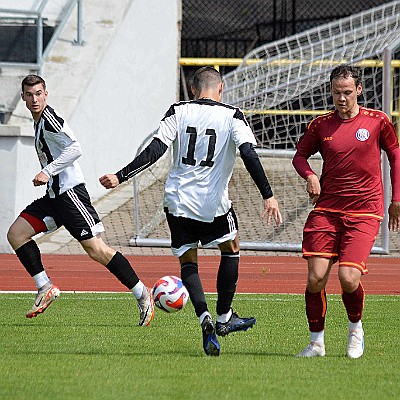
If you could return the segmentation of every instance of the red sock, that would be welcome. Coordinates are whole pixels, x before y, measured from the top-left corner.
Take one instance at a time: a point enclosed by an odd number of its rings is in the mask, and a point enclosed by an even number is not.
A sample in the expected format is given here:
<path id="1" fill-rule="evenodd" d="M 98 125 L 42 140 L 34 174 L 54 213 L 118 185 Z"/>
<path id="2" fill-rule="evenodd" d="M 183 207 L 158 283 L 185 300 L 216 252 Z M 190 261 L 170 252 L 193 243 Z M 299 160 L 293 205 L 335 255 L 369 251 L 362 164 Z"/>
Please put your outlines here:
<path id="1" fill-rule="evenodd" d="M 359 287 L 355 291 L 348 293 L 343 291 L 342 295 L 342 299 L 347 312 L 348 317 L 351 322 L 355 323 L 361 320 L 363 307 L 364 307 L 364 289 L 360 281 Z"/>
<path id="2" fill-rule="evenodd" d="M 326 298 L 326 293 L 325 289 L 320 292 L 315 293 L 311 293 L 307 288 L 305 292 L 306 311 L 309 327 L 310 332 L 319 332 L 324 330 L 324 325 L 327 305 Z"/>

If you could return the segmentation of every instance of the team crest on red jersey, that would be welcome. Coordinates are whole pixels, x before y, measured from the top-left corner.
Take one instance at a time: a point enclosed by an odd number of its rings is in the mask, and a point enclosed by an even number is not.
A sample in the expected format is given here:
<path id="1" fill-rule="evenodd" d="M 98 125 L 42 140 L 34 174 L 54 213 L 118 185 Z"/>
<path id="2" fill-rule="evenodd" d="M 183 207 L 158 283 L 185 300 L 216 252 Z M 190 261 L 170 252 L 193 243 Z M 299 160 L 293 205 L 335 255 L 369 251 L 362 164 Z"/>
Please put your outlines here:
<path id="1" fill-rule="evenodd" d="M 368 130 L 363 128 L 357 130 L 356 135 L 357 140 L 361 141 L 365 141 L 369 138 L 370 134 Z"/>

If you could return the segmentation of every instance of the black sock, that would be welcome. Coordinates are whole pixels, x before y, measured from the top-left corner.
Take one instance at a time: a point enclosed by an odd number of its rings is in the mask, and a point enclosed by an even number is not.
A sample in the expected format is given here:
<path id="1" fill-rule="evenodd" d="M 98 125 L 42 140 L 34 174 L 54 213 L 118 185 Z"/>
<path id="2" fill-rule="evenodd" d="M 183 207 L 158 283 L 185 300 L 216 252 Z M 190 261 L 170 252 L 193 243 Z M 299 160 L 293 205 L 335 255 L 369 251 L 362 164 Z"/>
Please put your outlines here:
<path id="1" fill-rule="evenodd" d="M 204 292 L 198 272 L 198 264 L 188 262 L 181 265 L 181 275 L 182 281 L 184 285 L 187 289 L 189 293 L 190 298 L 195 310 L 196 315 L 199 317 L 206 311 L 208 311 L 207 305 Z"/>
<path id="2" fill-rule="evenodd" d="M 139 282 L 139 278 L 129 262 L 120 252 L 116 252 L 116 253 L 110 261 L 106 266 L 106 267 L 113 275 L 117 277 L 118 280 L 130 290 Z"/>
<path id="3" fill-rule="evenodd" d="M 41 254 L 39 248 L 34 240 L 31 240 L 26 243 L 17 249 L 15 252 L 20 261 L 32 278 L 39 273 L 44 271 L 44 267 L 41 260 Z"/>
<path id="4" fill-rule="evenodd" d="M 234 295 L 236 290 L 236 286 L 238 278 L 239 257 L 239 252 L 234 253 L 221 253 L 221 259 L 218 272 L 217 279 L 217 290 L 218 296 L 216 310 L 218 315 L 227 314 L 231 308 L 232 303 Z"/>

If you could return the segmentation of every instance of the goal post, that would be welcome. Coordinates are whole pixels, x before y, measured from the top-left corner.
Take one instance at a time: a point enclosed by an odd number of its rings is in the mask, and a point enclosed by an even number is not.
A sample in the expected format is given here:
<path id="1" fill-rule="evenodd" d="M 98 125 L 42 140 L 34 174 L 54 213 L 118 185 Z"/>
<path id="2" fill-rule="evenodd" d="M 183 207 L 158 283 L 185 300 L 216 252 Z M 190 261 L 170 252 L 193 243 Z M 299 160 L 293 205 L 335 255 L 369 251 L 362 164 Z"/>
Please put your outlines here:
<path id="1" fill-rule="evenodd" d="M 394 1 L 363 12 L 260 47 L 249 53 L 239 67 L 223 77 L 225 86 L 223 101 L 243 109 L 259 144 L 257 149 L 275 195 L 279 201 L 284 221 L 280 227 L 269 226 L 260 219 L 263 204 L 258 191 L 244 167 L 241 158 L 237 157 L 229 189 L 231 198 L 239 221 L 239 234 L 242 249 L 274 251 L 300 251 L 304 222 L 312 207 L 305 189 L 305 182 L 297 174 L 291 164 L 297 142 L 311 119 L 333 108 L 329 85 L 329 76 L 333 67 L 341 63 L 357 64 L 362 70 L 363 93 L 359 103 L 370 108 L 382 109 L 390 116 L 399 133 L 400 72 L 400 1 Z M 137 177 L 134 184 L 136 217 L 134 235 L 130 241 L 131 245 L 144 246 L 169 246 L 169 233 L 162 207 L 163 187 L 171 162 L 171 152 Z M 399 247 L 390 240 L 386 216 L 372 251 L 376 254 L 388 254 L 391 246 Z M 388 163 L 383 156 L 383 168 L 386 211 L 390 200 L 390 184 Z M 317 173 L 321 168 L 321 158 L 316 155 L 310 162 Z"/>

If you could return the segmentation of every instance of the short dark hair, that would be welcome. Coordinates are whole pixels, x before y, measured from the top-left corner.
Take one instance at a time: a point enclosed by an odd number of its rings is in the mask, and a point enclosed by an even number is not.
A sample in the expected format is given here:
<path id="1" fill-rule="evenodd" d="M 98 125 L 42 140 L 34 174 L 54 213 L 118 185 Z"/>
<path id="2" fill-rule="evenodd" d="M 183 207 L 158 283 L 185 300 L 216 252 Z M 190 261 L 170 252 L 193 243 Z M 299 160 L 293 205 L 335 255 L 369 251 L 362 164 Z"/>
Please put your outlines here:
<path id="1" fill-rule="evenodd" d="M 197 90 L 201 90 L 220 83 L 222 79 L 221 75 L 218 70 L 210 66 L 206 66 L 198 69 L 195 73 L 193 77 L 193 85 Z"/>
<path id="2" fill-rule="evenodd" d="M 30 87 L 34 86 L 38 84 L 42 84 L 44 89 L 46 89 L 46 84 L 44 80 L 44 79 L 37 75 L 31 74 L 32 75 L 27 75 L 23 80 L 21 84 L 22 92 L 24 92 L 24 87 L 26 86 L 30 86 Z"/>
<path id="3" fill-rule="evenodd" d="M 361 71 L 359 67 L 352 66 L 347 64 L 341 64 L 333 69 L 330 76 L 330 85 L 334 79 L 343 78 L 347 78 L 351 77 L 355 80 L 355 85 L 357 86 L 361 84 Z"/>

